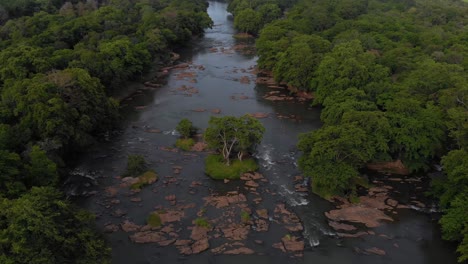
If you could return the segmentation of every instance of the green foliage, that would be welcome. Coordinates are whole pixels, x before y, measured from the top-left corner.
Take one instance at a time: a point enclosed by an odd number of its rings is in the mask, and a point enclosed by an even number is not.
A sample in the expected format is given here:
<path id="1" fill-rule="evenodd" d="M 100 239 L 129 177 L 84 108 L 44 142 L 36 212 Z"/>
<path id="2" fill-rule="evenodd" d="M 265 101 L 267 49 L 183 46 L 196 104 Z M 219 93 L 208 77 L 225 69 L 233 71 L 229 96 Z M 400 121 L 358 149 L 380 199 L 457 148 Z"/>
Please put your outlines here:
<path id="1" fill-rule="evenodd" d="M 211 229 L 211 225 L 206 218 L 200 217 L 194 220 L 195 225 L 201 227 L 208 228 L 206 229 Z"/>
<path id="2" fill-rule="evenodd" d="M 234 25 L 235 27 L 243 32 L 249 33 L 256 34 L 260 28 L 260 24 L 262 19 L 262 15 L 252 9 L 248 8 L 239 12 L 235 17 L 234 21 Z"/>
<path id="3" fill-rule="evenodd" d="M 147 224 L 152 227 L 160 227 L 162 223 L 161 220 L 160 215 L 156 212 L 154 212 L 150 214 L 147 219 Z"/>
<path id="4" fill-rule="evenodd" d="M 150 170 L 151 171 L 147 171 L 138 177 L 138 181 L 130 186 L 133 190 L 141 189 L 146 186 L 151 184 L 158 180 L 158 176 L 157 175 L 154 171 Z"/>
<path id="5" fill-rule="evenodd" d="M 30 163 L 26 165 L 26 169 L 28 173 L 28 180 L 26 181 L 29 186 L 54 186 L 58 181 L 57 165 L 50 160 L 47 156 L 45 151 L 44 151 L 38 146 L 33 146 L 29 154 Z"/>
<path id="6" fill-rule="evenodd" d="M 3 263 L 67 263 L 70 259 L 77 263 L 110 263 L 109 258 L 110 249 L 105 246 L 104 241 L 95 235 L 92 226 L 94 217 L 88 213 L 73 207 L 69 202 L 63 200 L 60 193 L 49 187 L 33 187 L 30 192 L 15 200 L 1 199 L 0 204 L 0 241 Z"/>
<path id="7" fill-rule="evenodd" d="M 192 136 L 196 133 L 197 129 L 193 126 L 192 122 L 186 118 L 185 118 L 181 120 L 176 127 L 176 131 L 184 138 L 186 139 Z"/>
<path id="8" fill-rule="evenodd" d="M 185 139 L 177 139 L 176 144 L 175 142 L 176 147 L 185 151 L 189 151 L 195 143 L 195 142 L 192 138 L 189 138 Z"/>
<path id="9" fill-rule="evenodd" d="M 251 217 L 250 219 L 250 215 L 247 211 L 241 210 L 240 214 L 241 220 L 241 221 L 245 223 L 250 221 Z"/>
<path id="10" fill-rule="evenodd" d="M 145 172 L 147 167 L 147 163 L 142 155 L 136 155 L 130 154 L 132 155 L 128 155 L 127 162 L 127 167 L 125 173 L 122 175 L 126 176 L 129 176 L 136 177 Z"/>
<path id="11" fill-rule="evenodd" d="M 258 169 L 258 165 L 256 163 L 253 159 L 235 160 L 229 165 L 226 165 L 223 160 L 223 157 L 219 155 L 208 155 L 205 160 L 205 173 L 212 178 L 217 180 L 226 179 L 239 179 L 242 174 L 246 172 L 256 171 Z"/>
<path id="12" fill-rule="evenodd" d="M 223 117 L 210 117 L 209 126 L 206 130 L 204 136 L 206 141 L 210 147 L 214 148 L 221 153 L 228 167 L 230 164 L 231 155 L 236 154 L 240 162 L 242 160 L 243 156 L 253 151 L 258 143 L 260 143 L 265 129 L 261 123 L 261 122 L 254 118 L 247 115 L 240 117 L 227 116 Z"/>

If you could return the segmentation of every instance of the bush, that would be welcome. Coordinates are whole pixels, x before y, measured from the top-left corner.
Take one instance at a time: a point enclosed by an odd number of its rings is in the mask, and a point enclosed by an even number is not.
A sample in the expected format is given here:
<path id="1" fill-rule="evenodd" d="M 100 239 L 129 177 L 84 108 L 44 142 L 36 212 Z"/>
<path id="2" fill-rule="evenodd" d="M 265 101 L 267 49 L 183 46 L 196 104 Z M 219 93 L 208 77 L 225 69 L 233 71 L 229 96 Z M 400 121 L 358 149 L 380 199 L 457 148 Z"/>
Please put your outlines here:
<path id="1" fill-rule="evenodd" d="M 149 171 L 148 171 L 138 177 L 138 182 L 135 183 L 131 185 L 131 189 L 140 189 L 147 185 L 154 183 L 158 178 L 157 174 L 153 171 L 151 170 Z"/>
<path id="2" fill-rule="evenodd" d="M 236 160 L 232 161 L 230 166 L 226 165 L 222 156 L 218 155 L 209 155 L 205 160 L 205 173 L 209 176 L 214 179 L 239 179 L 242 174 L 246 172 L 255 171 L 258 169 L 258 165 L 256 163 L 253 159 L 246 159 L 242 161 Z"/>
<path id="3" fill-rule="evenodd" d="M 147 224 L 151 226 L 152 227 L 160 227 L 162 223 L 159 214 L 155 212 L 154 212 L 150 214 L 147 219 Z"/>
<path id="4" fill-rule="evenodd" d="M 176 131 L 179 132 L 182 137 L 186 139 L 190 137 L 195 134 L 197 130 L 193 125 L 191 121 L 186 118 L 183 118 L 179 123 L 176 128 Z"/>
<path id="5" fill-rule="evenodd" d="M 249 222 L 250 220 L 250 214 L 247 212 L 243 210 L 242 210 L 240 214 L 241 218 L 241 221 L 245 223 L 245 222 Z"/>
<path id="6" fill-rule="evenodd" d="M 182 138 L 180 139 L 178 139 L 175 144 L 177 148 L 181 149 L 185 151 L 187 151 L 191 150 L 191 148 L 195 143 L 195 141 L 191 138 L 185 138 L 187 139 Z"/>
<path id="7" fill-rule="evenodd" d="M 145 171 L 147 167 L 146 161 L 142 155 L 129 155 L 128 157 L 126 173 L 125 171 L 124 176 L 130 176 L 135 177 L 140 175 L 145 172 Z"/>
<path id="8" fill-rule="evenodd" d="M 194 222 L 196 226 L 203 227 L 210 229 L 211 227 L 211 225 L 206 218 L 202 218 L 200 217 L 196 219 L 195 220 Z"/>

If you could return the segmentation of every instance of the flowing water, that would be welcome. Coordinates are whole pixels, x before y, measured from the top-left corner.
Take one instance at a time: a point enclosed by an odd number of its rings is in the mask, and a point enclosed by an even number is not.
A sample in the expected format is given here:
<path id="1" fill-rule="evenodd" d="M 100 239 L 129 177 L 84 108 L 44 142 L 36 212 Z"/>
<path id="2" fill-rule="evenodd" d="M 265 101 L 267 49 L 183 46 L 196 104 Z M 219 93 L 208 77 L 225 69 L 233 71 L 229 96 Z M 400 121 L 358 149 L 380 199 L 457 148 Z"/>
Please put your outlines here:
<path id="1" fill-rule="evenodd" d="M 303 234 L 306 245 L 303 257 L 293 258 L 271 247 L 271 243 L 278 243 L 277 227 L 273 224 L 269 233 L 261 237 L 266 243 L 261 246 L 252 246 L 258 254 L 243 256 L 213 255 L 209 250 L 198 255 L 184 257 L 172 246 L 158 247 L 154 244 L 135 244 L 130 241 L 127 233 L 120 231 L 105 234 L 113 249 L 112 262 L 116 264 L 133 263 L 311 263 L 402 263 L 421 264 L 456 263 L 453 246 L 442 241 L 436 224 L 429 214 L 408 209 L 400 210 L 394 221 L 373 229 L 378 235 L 347 239 L 339 238 L 328 225 L 324 212 L 333 208 L 330 203 L 314 195 L 295 192 L 293 178 L 301 173 L 297 167 L 298 151 L 296 147 L 298 134 L 320 128 L 320 109 L 308 107 L 308 103 L 294 102 L 274 102 L 266 100 L 262 97 L 271 90 L 265 86 L 255 84 L 255 76 L 250 70 L 256 65 L 256 57 L 233 49 L 239 43 L 232 37 L 235 32 L 231 15 L 226 11 L 227 3 L 210 1 L 208 11 L 215 25 L 212 29 L 208 29 L 203 37 L 181 53 L 181 60 L 190 64 L 189 68 L 171 70 L 166 79 L 166 84 L 160 88 L 150 89 L 135 84 L 139 90 L 134 95 L 123 102 L 123 131 L 111 136 L 109 141 L 95 146 L 81 159 L 65 188 L 70 195 L 88 194 L 80 202 L 82 206 L 96 214 L 98 227 L 103 230 L 105 225 L 112 223 L 119 225 L 125 218 L 141 225 L 145 224 L 146 218 L 158 205 L 168 203 L 163 199 L 166 195 L 175 194 L 178 201 L 192 201 L 202 207 L 201 200 L 212 193 L 228 191 L 239 187 L 239 183 L 233 182 L 227 184 L 210 180 L 204 173 L 204 154 L 164 151 L 161 147 L 172 147 L 178 136 L 174 129 L 181 118 L 188 118 L 201 130 L 206 128 L 210 117 L 228 115 L 240 116 L 249 113 L 268 113 L 267 117 L 260 120 L 267 130 L 256 155 L 262 173 L 269 181 L 266 188 L 278 194 L 274 196 L 263 196 L 265 206 L 272 208 L 277 202 L 284 202 L 299 216 L 304 226 Z M 109 198 L 105 191 L 108 186 L 116 186 L 120 181 L 117 177 L 125 171 L 127 154 L 142 154 L 159 175 L 159 181 L 136 194 L 142 201 L 131 202 L 131 193 L 120 193 L 115 197 Z M 174 165 L 183 167 L 177 183 L 167 185 L 163 183 L 166 176 L 171 175 Z M 357 252 L 359 248 L 377 247 L 386 250 L 386 256 L 368 255 Z M 202 187 L 195 193 L 190 193 L 190 183 L 194 181 L 202 182 Z M 125 212 L 125 216 L 115 216 L 116 209 Z M 248 240 L 259 239 L 253 233 Z M 211 113 L 213 109 L 221 110 L 220 114 Z M 180 75 L 183 71 L 189 75 Z"/>

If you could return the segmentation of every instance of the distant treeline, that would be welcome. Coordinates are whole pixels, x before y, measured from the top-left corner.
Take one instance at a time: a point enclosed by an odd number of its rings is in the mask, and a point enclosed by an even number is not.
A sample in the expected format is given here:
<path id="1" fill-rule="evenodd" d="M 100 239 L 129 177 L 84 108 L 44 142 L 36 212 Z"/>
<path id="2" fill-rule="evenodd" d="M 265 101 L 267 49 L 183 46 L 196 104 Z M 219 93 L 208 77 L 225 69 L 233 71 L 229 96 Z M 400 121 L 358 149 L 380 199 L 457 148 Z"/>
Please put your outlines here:
<path id="1" fill-rule="evenodd" d="M 17 0 L 2 0 L 0 6 L 0 263 L 109 263 L 109 250 L 103 241 L 93 230 L 94 219 L 91 215 L 71 205 L 56 188 L 61 181 L 57 168 L 64 165 L 63 155 L 81 150 L 93 142 L 93 137 L 112 129 L 118 119 L 118 102 L 109 98 L 110 92 L 119 89 L 127 80 L 141 76 L 155 61 L 165 61 L 169 59 L 172 48 L 182 45 L 213 24 L 206 12 L 208 4 L 202 0 L 109 0 L 105 1 Z"/>
<path id="2" fill-rule="evenodd" d="M 440 221 L 445 239 L 459 241 L 460 262 L 468 259 L 468 30 L 468 4 L 461 1 L 423 0 L 302 0 L 289 9 L 282 9 L 285 13 L 269 12 L 276 20 L 261 27 L 261 18 L 265 14 L 259 6 L 275 4 L 279 7 L 279 1 L 258 1 L 232 0 L 230 7 L 237 19 L 241 16 L 257 17 L 252 24 L 235 24 L 239 30 L 260 34 L 256 44 L 259 56 L 258 67 L 271 71 L 277 81 L 287 83 L 291 88 L 314 93 L 314 104 L 320 104 L 324 107 L 320 118 L 324 124 L 321 129 L 302 135 L 298 145 L 303 154 L 300 160 L 300 166 L 306 176 L 312 177 L 313 191 L 322 196 L 343 195 L 355 198 L 357 185 L 365 185 L 359 171 L 369 163 L 399 160 L 412 172 L 428 170 L 434 162 L 441 161 L 446 177 L 433 181 L 432 193 L 440 199 L 440 204 L 445 213 Z"/>

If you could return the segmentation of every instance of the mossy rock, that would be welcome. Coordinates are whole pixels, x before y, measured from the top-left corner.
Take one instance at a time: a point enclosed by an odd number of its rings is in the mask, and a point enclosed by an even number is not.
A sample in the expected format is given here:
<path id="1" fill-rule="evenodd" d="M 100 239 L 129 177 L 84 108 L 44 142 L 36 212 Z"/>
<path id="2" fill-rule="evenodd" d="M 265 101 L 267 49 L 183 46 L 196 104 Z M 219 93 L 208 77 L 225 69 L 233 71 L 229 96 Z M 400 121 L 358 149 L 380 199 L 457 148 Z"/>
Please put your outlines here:
<path id="1" fill-rule="evenodd" d="M 161 219 L 158 213 L 154 212 L 150 214 L 147 219 L 147 224 L 152 227 L 160 227 L 162 223 Z"/>
<path id="2" fill-rule="evenodd" d="M 237 160 L 233 160 L 229 166 L 224 162 L 223 158 L 219 155 L 209 155 L 205 160 L 205 173 L 209 176 L 214 179 L 239 179 L 242 174 L 248 172 L 257 171 L 258 167 L 257 163 L 252 159 L 246 159 L 242 161 Z"/>
<path id="3" fill-rule="evenodd" d="M 138 181 L 135 183 L 131 185 L 131 189 L 140 189 L 145 186 L 148 185 L 149 185 L 157 181 L 158 179 L 157 173 L 151 170 L 144 173 L 138 177 Z"/>
<path id="4" fill-rule="evenodd" d="M 186 138 L 188 139 L 180 138 L 182 139 L 178 139 L 175 144 L 177 148 L 181 149 L 185 151 L 187 151 L 191 150 L 192 146 L 194 146 L 195 142 L 192 138 Z"/>

